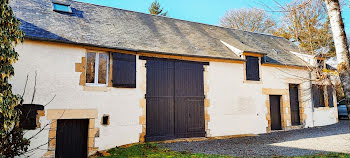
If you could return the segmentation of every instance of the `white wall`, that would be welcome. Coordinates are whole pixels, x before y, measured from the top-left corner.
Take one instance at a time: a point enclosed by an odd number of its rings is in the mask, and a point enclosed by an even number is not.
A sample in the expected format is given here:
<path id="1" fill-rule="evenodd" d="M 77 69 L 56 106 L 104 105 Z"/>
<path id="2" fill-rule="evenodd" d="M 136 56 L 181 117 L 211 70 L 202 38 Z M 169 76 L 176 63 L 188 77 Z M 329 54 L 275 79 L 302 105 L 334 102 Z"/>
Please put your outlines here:
<path id="1" fill-rule="evenodd" d="M 208 125 L 210 132 L 210 136 L 220 136 L 242 134 L 253 134 L 266 132 L 267 123 L 265 114 L 266 114 L 265 98 L 262 94 L 262 84 L 243 84 L 243 64 L 226 63 L 214 62 L 210 62 L 208 69 L 207 81 L 209 85 L 209 90 L 208 97 L 210 104 L 208 111 L 210 118 Z"/>
<path id="2" fill-rule="evenodd" d="M 315 108 L 314 115 L 314 125 L 317 126 L 321 126 L 330 125 L 336 123 L 337 123 L 337 113 L 338 115 L 337 109 L 336 107 L 330 108 L 321 107 L 319 108 Z"/>
<path id="3" fill-rule="evenodd" d="M 15 75 L 11 81 L 14 93 L 22 94 L 24 87 L 27 73 L 29 77 L 26 93 L 24 96 L 24 103 L 30 103 L 33 92 L 34 80 L 35 72 L 37 72 L 37 82 L 36 93 L 34 103 L 41 104 L 46 104 L 56 95 L 55 99 L 51 103 L 44 108 L 47 109 L 98 109 L 98 117 L 95 121 L 95 126 L 100 129 L 100 136 L 95 139 L 95 146 L 102 150 L 125 144 L 134 143 L 139 141 L 139 135 L 142 131 L 141 125 L 139 125 L 139 117 L 142 113 L 140 106 L 140 101 L 144 96 L 145 93 L 140 86 L 144 78 L 140 77 L 141 75 L 140 68 L 142 63 L 137 59 L 137 88 L 109 88 L 108 92 L 92 91 L 83 91 L 83 86 L 79 86 L 80 72 L 75 72 L 75 63 L 81 63 L 81 59 L 85 56 L 86 50 L 82 48 L 78 48 L 61 45 L 45 44 L 25 40 L 25 44 L 16 47 L 20 56 L 18 61 L 15 65 Z M 48 141 L 48 130 L 45 130 L 40 137 L 36 141 L 32 141 L 33 144 L 41 144 Z M 110 114 L 110 126 L 101 126 L 100 119 L 105 114 Z M 43 125 L 47 122 L 44 116 L 41 119 Z M 47 149 L 47 145 L 41 148 Z M 32 131 L 26 135 L 31 135 Z"/>
<path id="4" fill-rule="evenodd" d="M 85 57 L 86 51 L 83 47 L 75 47 L 66 45 L 52 44 L 25 40 L 25 44 L 16 47 L 20 55 L 19 60 L 15 65 L 15 75 L 11 81 L 15 93 L 22 94 L 24 88 L 26 75 L 29 74 L 29 80 L 24 98 L 26 104 L 30 102 L 33 91 L 35 71 L 37 74 L 37 87 L 34 103 L 41 104 L 45 104 L 51 100 L 54 95 L 55 99 L 44 109 L 98 109 L 98 117 L 95 122 L 95 126 L 100 129 L 99 137 L 95 139 L 95 147 L 99 147 L 99 150 L 111 148 L 116 146 L 138 142 L 142 127 L 139 123 L 139 118 L 142 114 L 142 110 L 140 106 L 140 100 L 144 97 L 145 93 L 144 89 L 140 85 L 145 82 L 141 60 L 137 59 L 137 88 L 108 88 L 108 92 L 94 91 L 84 91 L 83 86 L 79 86 L 80 72 L 75 72 L 75 63 L 81 63 L 81 58 Z M 262 77 L 262 83 L 244 83 L 244 64 L 215 62 L 211 62 L 207 69 L 207 82 L 209 86 L 208 97 L 210 104 L 208 111 L 210 118 L 208 125 L 209 132 L 207 136 L 219 136 L 243 134 L 252 134 L 265 133 L 268 125 L 266 118 L 267 109 L 266 106 L 266 100 L 267 96 L 261 93 L 263 88 L 282 89 L 288 89 L 288 83 L 298 82 L 303 90 L 303 94 L 302 100 L 305 105 L 306 123 L 306 127 L 313 127 L 313 118 L 317 119 L 316 125 L 322 125 L 319 122 L 335 123 L 332 116 L 333 110 L 328 115 L 318 111 L 313 115 L 311 106 L 310 83 L 307 79 L 309 76 L 308 72 L 304 70 L 279 68 L 263 66 L 261 67 Z M 38 138 L 32 141 L 33 147 L 48 141 L 48 130 L 44 130 Z M 110 125 L 106 126 L 100 126 L 101 117 L 105 114 L 110 114 Z M 41 117 L 40 121 L 44 126 L 47 122 L 46 117 Z M 46 152 L 45 150 L 37 151 L 38 157 Z M 31 131 L 26 135 L 30 135 L 36 131 Z M 42 147 L 42 149 L 47 149 L 47 145 Z"/>
<path id="5" fill-rule="evenodd" d="M 299 97 L 300 95 L 299 101 L 300 99 L 299 106 L 305 105 L 304 106 L 304 112 L 306 116 L 305 121 L 304 123 L 305 127 L 313 127 L 312 104 L 311 90 L 310 85 L 311 85 L 309 73 L 307 70 L 293 69 L 288 68 L 273 67 L 269 67 L 263 66 L 262 69 L 263 80 L 264 84 L 264 88 L 269 88 L 284 89 L 288 90 L 289 88 L 289 84 L 298 84 L 300 85 L 299 90 Z M 288 124 L 289 127 L 291 124 L 291 122 L 290 122 L 286 124 Z"/>
<path id="6" fill-rule="evenodd" d="M 314 108 L 314 125 L 317 126 L 324 126 L 333 124 L 338 122 L 338 117 L 337 100 L 336 93 L 337 92 L 333 91 L 333 103 L 334 107 L 322 107 Z M 334 81 L 338 81 L 335 79 L 331 80 Z M 333 84 L 334 86 L 334 83 Z"/>
<path id="7" fill-rule="evenodd" d="M 304 112 L 306 116 L 305 123 L 305 127 L 313 127 L 313 118 L 310 83 L 308 70 L 291 69 L 263 66 L 261 68 L 261 83 L 248 83 L 244 82 L 244 65 L 240 64 L 215 62 L 210 62 L 208 69 L 207 81 L 209 85 L 209 89 L 208 98 L 210 102 L 210 107 L 207 109 L 210 116 L 209 126 L 209 136 L 217 136 L 243 134 L 252 134 L 265 133 L 268 126 L 268 123 L 266 119 L 267 110 L 266 103 L 267 96 L 261 93 L 263 88 L 289 90 L 289 84 L 300 84 L 301 101 L 300 103 L 305 105 Z M 287 126 L 291 126 L 291 121 L 287 122 Z M 289 97 L 287 94 L 285 97 Z M 330 121 L 331 119 L 326 120 Z"/>

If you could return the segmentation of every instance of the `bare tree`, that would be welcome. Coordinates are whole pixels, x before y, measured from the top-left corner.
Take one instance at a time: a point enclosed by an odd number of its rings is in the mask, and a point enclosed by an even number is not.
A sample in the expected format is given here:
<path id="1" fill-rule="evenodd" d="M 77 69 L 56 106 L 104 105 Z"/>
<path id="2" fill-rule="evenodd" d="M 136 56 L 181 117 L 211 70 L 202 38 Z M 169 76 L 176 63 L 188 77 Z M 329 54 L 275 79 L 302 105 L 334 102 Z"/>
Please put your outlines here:
<path id="1" fill-rule="evenodd" d="M 322 53 L 326 53 L 330 55 L 334 55 L 334 45 L 329 25 L 329 19 L 328 19 L 326 6 L 322 0 L 296 0 L 284 5 L 279 5 L 280 9 L 283 10 L 282 15 L 281 22 L 282 22 L 277 30 L 274 34 L 275 35 L 284 37 L 292 41 L 297 43 L 300 47 L 309 52 L 313 54 Z"/>
<path id="2" fill-rule="evenodd" d="M 337 61 L 338 65 L 337 69 L 342 83 L 342 85 L 347 103 L 347 109 L 350 119 L 350 103 L 349 105 L 350 97 L 350 72 L 349 57 L 350 59 L 349 52 L 349 47 L 347 43 L 347 39 L 344 28 L 344 25 L 341 14 L 341 10 L 339 0 L 325 0 L 326 6 L 327 6 L 328 14 L 330 20 L 331 28 L 333 35 L 334 42 L 335 46 Z"/>
<path id="3" fill-rule="evenodd" d="M 278 7 L 278 9 L 270 7 L 262 2 L 263 7 L 270 9 L 265 12 L 275 12 L 282 16 L 281 20 L 284 24 L 277 26 L 279 27 L 274 34 L 280 36 L 282 36 L 294 42 L 311 54 L 310 59 L 313 59 L 321 53 L 327 53 L 327 56 L 331 55 L 335 55 L 335 51 L 330 24 L 330 20 L 327 13 L 327 7 L 323 0 L 295 0 L 286 4 L 280 4 L 277 0 L 273 0 Z M 310 98 L 305 98 L 308 100 L 313 100 L 313 87 L 324 89 L 324 96 L 328 96 L 328 88 L 323 85 L 328 85 L 339 93 L 342 93 L 338 87 L 341 87 L 338 75 L 337 75 L 331 71 L 327 70 L 327 68 L 319 65 L 325 65 L 317 60 L 314 66 L 308 67 L 310 72 L 310 78 L 304 79 L 305 82 L 309 82 L 313 85 L 306 89 L 301 89 L 306 92 L 303 94 L 311 93 Z M 341 3 L 340 7 L 345 4 Z M 317 83 L 314 86 L 313 82 Z M 284 72 L 286 71 L 282 70 L 280 71 Z"/>
<path id="4" fill-rule="evenodd" d="M 233 10 L 227 11 L 223 17 L 221 17 L 220 21 L 220 25 L 224 27 L 226 27 L 236 29 L 253 32 L 268 33 L 273 33 L 276 25 L 276 21 L 269 15 L 263 10 L 262 10 L 255 8 L 242 8 L 244 9 Z"/>
<path id="5" fill-rule="evenodd" d="M 36 129 L 24 130 L 24 134 L 25 134 L 27 134 L 27 135 L 26 140 L 29 142 L 40 137 L 43 132 L 48 130 L 50 129 L 50 125 L 54 123 L 57 123 L 57 120 L 53 121 L 49 121 L 46 123 L 42 125 L 40 124 L 38 119 L 40 126 L 35 128 Z M 19 152 L 17 156 L 24 157 L 33 157 L 35 151 L 42 150 L 48 150 L 48 144 L 54 139 L 48 139 L 48 141 L 45 141 L 39 144 L 32 144 L 31 148 L 28 148 L 24 151 Z M 23 120 L 28 120 L 31 114 L 32 116 L 33 114 L 32 110 L 37 116 L 37 109 L 31 106 L 27 107 L 25 107 L 29 104 L 23 104 L 22 107 L 22 115 L 19 123 L 19 127 L 23 129 Z M 30 104 L 29 105 L 33 104 L 34 104 L 34 100 L 36 96 L 37 84 L 37 77 L 38 75 L 36 70 L 35 72 L 34 81 L 33 92 Z M 22 97 L 25 95 L 28 83 L 29 76 L 27 73 L 25 84 L 23 91 Z M 47 103 L 43 105 L 44 109 L 47 106 L 55 99 L 56 95 L 54 95 Z M 30 134 L 28 134 L 27 133 L 31 130 L 36 130 Z M 60 118 L 64 115 L 65 111 L 66 110 L 64 110 L 60 117 L 58 118 Z"/>

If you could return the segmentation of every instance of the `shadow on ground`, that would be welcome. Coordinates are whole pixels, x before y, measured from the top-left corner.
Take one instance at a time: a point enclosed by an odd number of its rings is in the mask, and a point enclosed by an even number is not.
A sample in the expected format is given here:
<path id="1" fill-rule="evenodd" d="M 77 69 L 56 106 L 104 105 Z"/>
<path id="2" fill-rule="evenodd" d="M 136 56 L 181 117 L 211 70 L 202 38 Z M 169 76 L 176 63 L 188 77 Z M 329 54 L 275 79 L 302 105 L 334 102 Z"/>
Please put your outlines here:
<path id="1" fill-rule="evenodd" d="M 165 144 L 161 144 L 162 147 L 177 151 L 185 151 L 195 153 L 215 154 L 236 156 L 243 157 L 277 156 L 296 156 L 320 154 L 320 153 L 324 154 L 332 152 L 350 153 L 350 133 L 348 120 L 343 120 L 338 123 L 333 125 L 327 126 L 303 129 L 278 132 L 274 132 L 267 134 L 262 134 L 258 136 L 215 140 L 209 140 L 193 142 L 180 142 Z"/>

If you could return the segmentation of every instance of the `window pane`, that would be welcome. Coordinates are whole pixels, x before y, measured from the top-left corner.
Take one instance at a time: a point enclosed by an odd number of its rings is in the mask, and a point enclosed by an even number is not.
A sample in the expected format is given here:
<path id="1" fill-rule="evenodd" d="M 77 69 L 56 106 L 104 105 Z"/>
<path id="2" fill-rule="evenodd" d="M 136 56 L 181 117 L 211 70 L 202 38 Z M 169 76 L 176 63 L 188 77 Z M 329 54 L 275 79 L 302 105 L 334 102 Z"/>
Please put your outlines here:
<path id="1" fill-rule="evenodd" d="M 69 6 L 60 4 L 53 3 L 54 9 L 56 11 L 70 12 Z"/>
<path id="2" fill-rule="evenodd" d="M 86 72 L 86 83 L 94 83 L 95 79 L 95 67 L 96 53 L 90 53 L 92 52 L 88 53 L 87 52 L 87 57 Z"/>
<path id="3" fill-rule="evenodd" d="M 99 53 L 99 64 L 98 71 L 99 69 L 98 76 L 98 83 L 101 84 L 106 84 L 107 82 L 107 70 L 108 62 L 107 64 L 108 60 L 108 55 L 106 54 L 101 53 L 100 55 Z"/>

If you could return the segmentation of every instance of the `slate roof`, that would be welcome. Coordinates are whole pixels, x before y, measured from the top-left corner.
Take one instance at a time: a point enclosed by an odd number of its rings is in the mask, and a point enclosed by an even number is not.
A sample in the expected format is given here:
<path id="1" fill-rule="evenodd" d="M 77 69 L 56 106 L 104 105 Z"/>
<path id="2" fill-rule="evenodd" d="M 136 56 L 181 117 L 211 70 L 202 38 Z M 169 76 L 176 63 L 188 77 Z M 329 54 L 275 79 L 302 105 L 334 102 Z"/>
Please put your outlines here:
<path id="1" fill-rule="evenodd" d="M 26 34 L 26 38 L 79 44 L 118 49 L 159 53 L 188 56 L 220 58 L 236 60 L 243 60 L 222 43 L 221 40 L 228 44 L 241 50 L 262 53 L 267 53 L 266 62 L 287 65 L 306 66 L 304 62 L 289 51 L 300 52 L 299 48 L 291 42 L 284 38 L 270 35 L 249 32 L 193 22 L 142 13 L 109 7 L 74 1 L 71 2 L 72 14 L 56 12 L 52 9 L 52 0 L 11 0 L 11 5 L 16 17 L 22 21 L 22 28 Z M 278 53 L 272 50 L 277 49 Z"/>

